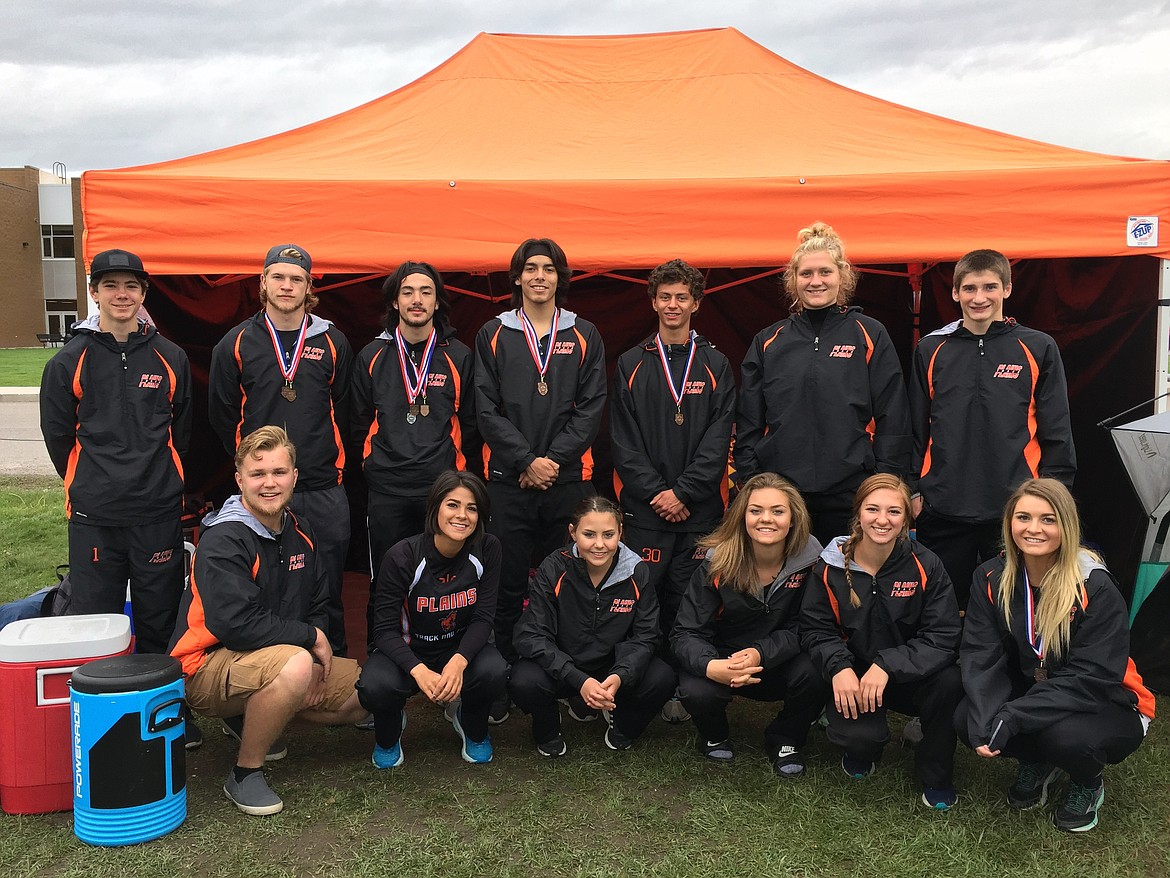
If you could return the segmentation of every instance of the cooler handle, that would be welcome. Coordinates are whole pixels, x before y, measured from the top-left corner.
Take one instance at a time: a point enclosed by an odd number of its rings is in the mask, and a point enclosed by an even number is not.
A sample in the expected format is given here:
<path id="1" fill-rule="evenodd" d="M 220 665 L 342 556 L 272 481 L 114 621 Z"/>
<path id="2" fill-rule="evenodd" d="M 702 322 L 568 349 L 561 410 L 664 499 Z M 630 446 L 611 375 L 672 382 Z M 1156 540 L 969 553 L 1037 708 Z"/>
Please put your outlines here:
<path id="1" fill-rule="evenodd" d="M 151 713 L 148 722 L 148 732 L 155 733 L 172 728 L 184 721 L 181 709 L 175 716 L 158 720 L 158 713 L 177 705 L 181 707 L 184 703 L 184 699 L 180 697 L 166 701 L 156 707 Z"/>
<path id="2" fill-rule="evenodd" d="M 81 666 L 80 665 L 68 667 L 58 667 L 46 669 L 37 669 L 36 673 L 37 687 L 37 706 L 45 706 L 69 703 L 70 699 L 68 695 L 63 697 L 53 698 L 48 697 L 45 692 L 45 684 L 46 678 L 63 674 L 70 675 Z"/>

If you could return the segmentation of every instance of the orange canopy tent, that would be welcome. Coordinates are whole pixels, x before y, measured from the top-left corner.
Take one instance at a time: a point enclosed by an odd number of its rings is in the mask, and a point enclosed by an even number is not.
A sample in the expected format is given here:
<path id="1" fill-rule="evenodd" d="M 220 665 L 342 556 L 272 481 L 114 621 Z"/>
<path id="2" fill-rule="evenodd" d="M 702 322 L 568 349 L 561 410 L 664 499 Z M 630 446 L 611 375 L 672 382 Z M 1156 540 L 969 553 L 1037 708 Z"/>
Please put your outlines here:
<path id="1" fill-rule="evenodd" d="M 256 278 L 269 245 L 292 240 L 311 252 L 323 295 L 318 312 L 336 322 L 358 349 L 380 331 L 381 279 L 403 259 L 427 260 L 444 272 L 449 288 L 471 293 L 452 301 L 452 322 L 467 343 L 511 288 L 499 273 L 523 238 L 551 236 L 564 247 L 575 270 L 569 305 L 600 326 L 610 361 L 653 329 L 653 314 L 645 303 L 644 270 L 677 255 L 709 271 L 707 292 L 736 287 L 703 307 L 696 326 L 738 365 L 753 334 L 784 314 L 774 276 L 792 251 L 797 230 L 820 218 L 841 232 L 853 262 L 871 267 L 857 294 L 868 312 L 883 321 L 906 359 L 918 332 L 955 320 L 948 263 L 975 247 L 995 247 L 1017 261 L 1010 315 L 1057 337 L 1067 365 L 1081 468 L 1076 485 L 1089 530 L 1124 556 L 1138 529 L 1141 509 L 1116 494 L 1125 477 L 1098 419 L 1151 397 L 1156 351 L 1165 356 L 1167 332 L 1156 327 L 1161 276 L 1170 276 L 1170 232 L 1136 241 L 1126 235 L 1130 217 L 1151 217 L 1170 231 L 1170 163 L 1099 155 L 1031 141 L 922 113 L 843 88 L 784 60 L 732 29 L 602 38 L 481 34 L 440 67 L 395 92 L 332 118 L 254 142 L 150 166 L 87 172 L 82 181 L 86 260 L 105 248 L 125 247 L 141 255 L 153 278 L 148 304 L 163 333 L 180 342 L 191 357 L 198 399 L 211 347 L 230 326 L 256 311 Z M 227 476 L 227 458 L 197 421 L 187 487 Z"/>
<path id="2" fill-rule="evenodd" d="M 530 235 L 552 236 L 566 248 L 576 269 L 652 267 L 669 253 L 703 266 L 772 266 L 783 263 L 795 231 L 817 216 L 833 222 L 858 263 L 951 261 L 973 246 L 993 246 L 1016 258 L 1145 255 L 1170 256 L 1170 239 L 1140 250 L 1127 246 L 1126 219 L 1137 214 L 1170 222 L 1170 162 L 1119 158 L 1048 145 L 933 116 L 846 89 L 804 70 L 729 29 L 613 37 L 480 35 L 438 68 L 395 92 L 334 117 L 261 140 L 155 165 L 85 173 L 82 182 L 86 257 L 109 247 L 132 247 L 158 275 L 258 273 L 258 257 L 275 240 L 294 240 L 313 252 L 315 268 L 325 273 L 386 273 L 406 255 L 421 254 L 446 271 L 500 270 L 518 241 Z"/>

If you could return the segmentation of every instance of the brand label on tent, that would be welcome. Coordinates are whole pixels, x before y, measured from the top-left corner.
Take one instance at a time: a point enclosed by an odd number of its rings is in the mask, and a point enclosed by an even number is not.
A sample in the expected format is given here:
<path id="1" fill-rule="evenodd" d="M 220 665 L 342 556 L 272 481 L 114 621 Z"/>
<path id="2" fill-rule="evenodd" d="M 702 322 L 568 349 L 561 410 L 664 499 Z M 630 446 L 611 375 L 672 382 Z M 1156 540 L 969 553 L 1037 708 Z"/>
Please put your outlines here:
<path id="1" fill-rule="evenodd" d="M 1131 216 L 1127 218 L 1126 239 L 1127 247 L 1158 247 L 1158 230 L 1159 216 Z"/>

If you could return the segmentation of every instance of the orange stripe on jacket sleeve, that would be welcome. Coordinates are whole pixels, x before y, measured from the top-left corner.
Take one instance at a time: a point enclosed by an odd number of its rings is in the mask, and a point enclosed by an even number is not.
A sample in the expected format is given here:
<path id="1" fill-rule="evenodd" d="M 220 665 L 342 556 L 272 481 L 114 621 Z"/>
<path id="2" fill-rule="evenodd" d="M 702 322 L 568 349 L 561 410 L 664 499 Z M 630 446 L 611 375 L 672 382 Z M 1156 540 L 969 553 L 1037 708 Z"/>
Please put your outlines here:
<path id="1" fill-rule="evenodd" d="M 710 380 L 711 386 L 713 392 L 717 390 L 717 381 L 715 376 L 710 369 L 708 365 L 704 364 L 704 368 L 708 375 Z"/>
<path id="2" fill-rule="evenodd" d="M 233 348 L 234 358 L 237 365 L 237 379 L 241 397 L 238 421 L 235 433 L 235 446 L 237 450 L 242 439 L 242 430 L 245 418 L 245 411 L 247 400 L 247 393 L 242 380 L 243 370 L 241 350 L 242 338 L 246 330 L 242 329 L 237 335 Z"/>
<path id="3" fill-rule="evenodd" d="M 329 415 L 332 428 L 337 455 L 335 459 L 335 468 L 337 472 L 337 484 L 341 484 L 345 465 L 345 454 L 344 445 L 337 422 L 331 392 Z M 325 341 L 329 348 L 332 360 L 332 369 L 329 381 L 331 387 L 336 377 L 337 359 L 337 352 L 334 344 L 326 333 Z"/>
<path id="4" fill-rule="evenodd" d="M 1028 440 L 1023 452 L 1026 463 L 1033 477 L 1039 477 L 1040 471 L 1041 450 L 1037 436 L 1038 428 L 1035 392 L 1039 376 L 1039 367 L 1034 357 L 1023 341 L 1019 341 L 1031 371 L 1031 382 L 1027 420 Z"/>
<path id="5" fill-rule="evenodd" d="M 315 551 L 315 546 L 313 542 L 299 526 L 299 523 L 294 514 L 292 517 L 294 527 L 308 545 L 311 550 Z M 259 558 L 257 555 L 257 569 L 258 571 Z"/>
<path id="6" fill-rule="evenodd" d="M 927 588 L 927 575 L 924 568 L 916 554 L 912 553 L 912 557 L 918 570 L 923 591 L 925 592 Z"/>
<path id="7" fill-rule="evenodd" d="M 767 349 L 776 339 L 783 330 L 784 326 L 782 324 L 776 331 L 768 340 L 763 343 L 761 350 L 763 351 Z"/>
<path id="8" fill-rule="evenodd" d="M 187 614 L 187 629 L 176 643 L 170 654 L 180 662 L 184 674 L 189 677 L 197 672 L 205 664 L 207 650 L 220 642 L 206 627 L 205 611 L 195 573 L 192 567 L 190 587 L 192 597 Z"/>
<path id="9" fill-rule="evenodd" d="M 865 340 L 866 348 L 866 354 L 865 358 L 868 366 L 872 358 L 875 348 L 873 340 L 860 321 L 856 321 L 859 328 Z"/>
<path id="10" fill-rule="evenodd" d="M 615 496 L 619 503 L 621 495 L 624 485 L 615 467 L 613 474 L 613 481 Z"/>
<path id="11" fill-rule="evenodd" d="M 947 342 L 944 340 L 931 356 L 927 370 L 927 389 L 929 399 L 933 401 L 935 394 L 933 379 L 933 375 L 935 367 L 935 363 L 943 345 Z M 920 477 L 926 476 L 931 469 L 933 437 L 928 437 L 926 448 L 924 454 Z"/>
<path id="12" fill-rule="evenodd" d="M 582 481 L 587 481 L 591 479 L 594 468 L 594 461 L 591 446 L 585 450 L 581 458 L 582 464 Z"/>
<path id="13" fill-rule="evenodd" d="M 82 449 L 79 436 L 81 426 L 75 410 L 75 417 L 76 421 L 74 430 L 75 440 L 67 461 L 64 483 L 65 512 L 67 518 L 71 517 L 71 511 L 70 488 L 76 476 L 76 471 Z M 79 358 L 72 379 L 72 393 L 79 407 L 84 391 L 81 380 L 82 370 L 88 351 L 84 349 Z"/>
<path id="14" fill-rule="evenodd" d="M 841 624 L 841 618 L 839 608 L 839 604 L 828 581 L 828 566 L 826 565 L 824 569 L 822 578 L 833 614 L 839 627 Z"/>
<path id="15" fill-rule="evenodd" d="M 640 369 L 643 362 L 639 361 L 631 373 L 628 380 L 627 384 L 628 388 L 632 390 L 632 388 L 636 374 Z"/>
<path id="16" fill-rule="evenodd" d="M 562 573 L 558 579 L 556 584 L 554 588 L 554 596 L 560 597 L 559 595 L 565 574 L 566 573 Z"/>
<path id="17" fill-rule="evenodd" d="M 580 365 L 583 366 L 586 358 L 587 344 L 586 340 L 582 334 L 574 326 L 573 331 L 579 341 L 580 349 Z M 550 343 L 554 343 L 556 340 L 550 340 Z"/>
<path id="18" fill-rule="evenodd" d="M 447 362 L 449 371 L 454 387 L 454 405 L 455 411 L 459 411 L 461 407 L 462 397 L 462 378 L 455 365 L 448 354 L 444 351 L 444 357 Z M 427 390 L 424 387 L 424 396 Z"/>
<path id="19" fill-rule="evenodd" d="M 380 425 L 377 411 L 375 411 L 367 435 L 363 444 L 362 455 L 363 464 L 370 456 L 372 449 L 372 443 L 374 438 L 380 430 Z M 372 378 L 375 365 L 382 353 L 384 349 L 380 349 L 375 352 L 368 365 L 367 372 Z"/>
<path id="20" fill-rule="evenodd" d="M 444 356 L 447 362 L 454 388 L 454 413 L 450 421 L 450 433 L 455 452 L 455 468 L 459 470 L 466 470 L 466 458 L 462 445 L 463 440 L 461 423 L 458 418 L 458 414 L 462 406 L 462 377 L 449 355 L 444 351 Z"/>
<path id="21" fill-rule="evenodd" d="M 1132 659 L 1130 657 L 1127 661 L 1127 666 L 1123 681 L 1123 686 L 1135 694 L 1137 701 L 1137 708 L 1138 712 L 1152 720 L 1155 716 L 1155 700 L 1153 695 L 1146 686 Z"/>
<path id="22" fill-rule="evenodd" d="M 161 362 L 167 374 L 169 384 L 168 399 L 172 405 L 177 382 L 177 378 L 173 369 L 161 353 L 155 350 L 155 354 Z M 180 481 L 185 479 L 183 467 L 180 457 L 173 443 L 172 427 L 168 427 L 167 438 L 167 444 Z"/>

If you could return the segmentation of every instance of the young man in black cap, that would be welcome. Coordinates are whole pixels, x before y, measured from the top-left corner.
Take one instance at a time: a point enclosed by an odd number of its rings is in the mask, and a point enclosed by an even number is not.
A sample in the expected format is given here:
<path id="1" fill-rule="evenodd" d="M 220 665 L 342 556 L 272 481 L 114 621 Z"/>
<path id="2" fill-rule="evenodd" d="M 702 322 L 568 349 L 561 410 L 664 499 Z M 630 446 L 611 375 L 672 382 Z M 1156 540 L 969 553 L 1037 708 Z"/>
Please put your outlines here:
<path id="1" fill-rule="evenodd" d="M 209 378 L 209 421 L 228 453 L 234 456 L 240 439 L 263 425 L 283 426 L 299 450 L 300 476 L 290 508 L 311 523 L 319 542 L 317 546 L 328 572 L 331 598 L 327 632 L 333 648 L 344 655 L 346 645 L 340 589 L 351 529 L 348 501 L 342 482 L 345 463 L 344 438 L 348 425 L 352 353 L 345 336 L 330 322 L 311 313 L 318 300 L 313 291 L 310 254 L 296 245 L 284 244 L 269 248 L 260 282 L 261 312 L 230 330 L 213 350 Z"/>
<path id="2" fill-rule="evenodd" d="M 74 336 L 44 369 L 40 393 L 41 427 L 50 458 L 65 482 L 66 510 L 69 520 L 69 563 L 73 591 L 71 613 L 121 613 L 129 580 L 138 651 L 164 653 L 174 625 L 183 585 L 184 568 L 181 523 L 184 478 L 181 457 L 186 453 L 190 432 L 190 375 L 186 353 L 138 318 L 150 280 L 139 257 L 122 249 L 97 253 L 90 267 L 90 294 L 98 312 L 73 326 Z"/>
<path id="3" fill-rule="evenodd" d="M 424 531 L 426 499 L 434 479 L 447 469 L 466 469 L 465 449 L 474 428 L 473 354 L 447 323 L 449 305 L 442 278 L 429 263 L 406 261 L 399 266 L 383 284 L 385 330 L 359 353 L 353 377 L 352 412 L 353 446 L 361 448 L 363 468 L 369 492 L 367 510 L 372 582 L 376 582 L 383 555 L 396 542 Z"/>
<path id="4" fill-rule="evenodd" d="M 489 321 L 478 333 L 476 344 L 476 410 L 479 429 L 484 441 L 485 470 L 494 513 L 488 530 L 501 541 L 503 556 L 495 626 L 497 647 L 508 661 L 515 660 L 512 631 L 521 613 L 531 567 L 568 540 L 567 525 L 571 511 L 583 497 L 593 495 L 591 444 L 598 431 L 606 396 L 603 342 L 594 325 L 561 307 L 567 296 L 571 273 L 563 250 L 550 238 L 526 240 L 513 254 L 509 275 L 514 287 L 510 310 Z M 505 713 L 493 710 L 493 720 L 502 721 Z"/>
<path id="5" fill-rule="evenodd" d="M 736 388 L 728 359 L 691 328 L 691 322 L 700 305 L 705 285 L 703 274 L 679 258 L 657 266 L 648 277 L 648 293 L 659 322 L 657 332 L 618 358 L 611 398 L 610 430 L 615 469 L 614 482 L 625 520 L 621 540 L 647 563 L 652 584 L 658 592 L 663 640 L 670 635 L 685 588 L 706 553 L 696 550 L 697 539 L 714 530 L 723 517 L 729 444 L 735 413 Z M 677 698 L 663 709 L 664 720 L 675 721 L 687 718 Z"/>

